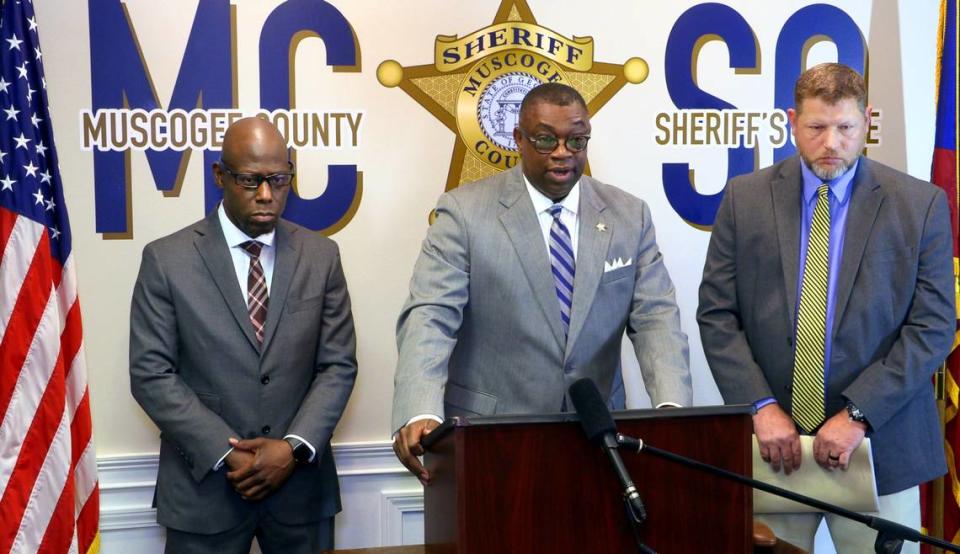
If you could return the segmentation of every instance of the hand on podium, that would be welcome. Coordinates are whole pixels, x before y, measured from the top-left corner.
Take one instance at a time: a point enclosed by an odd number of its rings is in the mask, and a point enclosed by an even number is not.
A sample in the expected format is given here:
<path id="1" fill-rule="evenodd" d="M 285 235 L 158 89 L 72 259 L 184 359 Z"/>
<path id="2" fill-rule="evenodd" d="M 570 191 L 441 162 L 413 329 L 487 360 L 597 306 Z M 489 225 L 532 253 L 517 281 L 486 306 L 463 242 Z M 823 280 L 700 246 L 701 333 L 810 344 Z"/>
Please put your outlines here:
<path id="1" fill-rule="evenodd" d="M 421 419 L 410 423 L 399 429 L 394 439 L 393 448 L 396 455 L 403 465 L 421 481 L 424 486 L 429 484 L 430 475 L 417 458 L 425 453 L 420 443 L 423 437 L 439 426 L 438 422 L 432 419 Z"/>

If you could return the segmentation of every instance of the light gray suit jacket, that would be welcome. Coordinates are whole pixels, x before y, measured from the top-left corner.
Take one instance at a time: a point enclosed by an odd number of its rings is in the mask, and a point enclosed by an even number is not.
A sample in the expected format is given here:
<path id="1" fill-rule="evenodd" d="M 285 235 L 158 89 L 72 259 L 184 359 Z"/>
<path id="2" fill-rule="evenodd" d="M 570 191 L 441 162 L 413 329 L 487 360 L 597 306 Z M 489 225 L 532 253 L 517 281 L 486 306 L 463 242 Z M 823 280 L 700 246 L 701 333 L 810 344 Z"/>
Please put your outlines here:
<path id="1" fill-rule="evenodd" d="M 398 321 L 399 360 L 396 373 L 392 429 L 396 430 L 417 414 L 458 415 L 560 412 L 568 385 L 580 377 L 591 377 L 605 394 L 609 393 L 615 372 L 620 370 L 621 341 L 625 329 L 634 346 L 652 402 L 691 403 L 687 338 L 681 330 L 674 289 L 657 246 L 649 210 L 642 200 L 585 176 L 580 179 L 579 240 L 569 338 L 565 342 L 547 248 L 519 166 L 485 180 L 463 186 L 441 196 L 436 211 L 437 216 L 424 241 L 410 285 L 410 294 Z M 605 262 L 619 258 L 632 263 L 605 273 Z"/>
<path id="2" fill-rule="evenodd" d="M 826 412 L 828 417 L 843 409 L 848 399 L 861 408 L 869 421 L 879 493 L 891 494 L 943 474 L 946 468 L 931 382 L 933 372 L 951 350 L 956 320 L 949 213 L 942 190 L 861 156 L 852 188 L 838 279 L 829 373 L 826 384 Z M 790 413 L 800 237 L 802 181 L 799 158 L 795 156 L 755 173 L 738 177 L 729 183 L 714 226 L 701 285 L 698 318 L 704 350 L 721 393 L 727 403 L 751 403 L 771 395 Z"/>
<path id="3" fill-rule="evenodd" d="M 262 351 L 258 346 L 224 236 L 215 210 L 206 219 L 146 246 L 131 306 L 130 373 L 132 393 L 161 431 L 160 458 L 155 500 L 160 524 L 188 532 L 211 534 L 232 528 L 262 506 L 283 523 L 300 524 L 331 516 L 340 510 L 339 488 L 329 441 L 353 387 L 357 370 L 354 330 L 349 297 L 335 242 L 281 219 L 276 229 L 276 257 Z M 318 450 L 314 463 L 298 467 L 279 490 L 260 503 L 245 502 L 225 479 L 226 467 L 215 472 L 211 469 L 229 448 L 227 438 L 282 437 L 289 433 L 305 438 Z"/>

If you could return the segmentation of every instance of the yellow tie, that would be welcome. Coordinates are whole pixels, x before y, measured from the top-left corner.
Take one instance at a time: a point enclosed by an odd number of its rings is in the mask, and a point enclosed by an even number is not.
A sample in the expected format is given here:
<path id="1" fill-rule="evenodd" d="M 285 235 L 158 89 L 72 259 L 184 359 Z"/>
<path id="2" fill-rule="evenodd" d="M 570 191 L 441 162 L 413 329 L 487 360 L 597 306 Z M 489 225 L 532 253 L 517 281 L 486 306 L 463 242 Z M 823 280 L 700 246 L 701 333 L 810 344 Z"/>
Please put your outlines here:
<path id="1" fill-rule="evenodd" d="M 814 211 L 811 229 L 808 239 L 798 315 L 792 395 L 792 417 L 807 433 L 812 431 L 824 420 L 824 377 L 826 318 L 829 260 L 828 254 L 830 229 L 829 190 L 827 184 L 822 184 L 817 191 L 818 197 Z"/>

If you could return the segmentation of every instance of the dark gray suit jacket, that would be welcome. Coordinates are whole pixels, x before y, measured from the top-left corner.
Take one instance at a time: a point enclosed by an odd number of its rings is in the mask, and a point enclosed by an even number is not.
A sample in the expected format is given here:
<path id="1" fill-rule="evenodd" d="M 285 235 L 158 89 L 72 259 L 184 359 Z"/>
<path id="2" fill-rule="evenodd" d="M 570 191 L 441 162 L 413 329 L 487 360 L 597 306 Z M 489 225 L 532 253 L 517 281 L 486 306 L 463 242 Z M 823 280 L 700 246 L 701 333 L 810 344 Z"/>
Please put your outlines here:
<path id="1" fill-rule="evenodd" d="M 674 288 L 656 243 L 654 227 L 646 203 L 624 192 L 585 176 L 580 179 L 579 236 L 569 338 L 564 341 L 558 301 L 542 231 L 519 167 L 456 189 L 439 198 L 436 220 L 429 230 L 411 280 L 410 294 L 398 322 L 399 359 L 395 379 L 393 430 L 418 414 L 453 415 L 560 412 L 568 385 L 580 377 L 593 377 L 601 391 L 609 393 L 614 375 L 620 368 L 621 343 L 625 330 L 633 343 L 652 402 L 692 403 L 686 334 L 681 332 Z"/>
<path id="2" fill-rule="evenodd" d="M 318 450 L 313 464 L 296 467 L 288 482 L 260 504 L 283 523 L 300 524 L 331 516 L 340 510 L 339 488 L 329 440 L 351 393 L 357 371 L 354 330 L 349 297 L 336 243 L 320 235 L 281 219 L 276 229 L 276 256 L 262 353 L 258 347 L 246 307 L 246 291 L 241 291 L 216 211 L 207 218 L 145 247 L 131 308 L 130 365 L 131 391 L 162 433 L 156 496 L 159 524 L 188 532 L 214 534 L 237 525 L 260 505 L 242 500 L 224 476 L 228 468 L 211 469 L 229 448 L 227 438 L 282 437 L 289 433 L 305 438 Z"/>
<path id="3" fill-rule="evenodd" d="M 853 401 L 869 419 L 879 494 L 897 492 L 945 473 L 946 467 L 931 381 L 933 372 L 951 350 L 956 320 L 949 211 L 942 190 L 861 156 L 854 180 L 838 277 L 829 375 L 826 384 L 826 412 L 828 417 L 843 409 L 847 399 Z M 717 216 L 705 264 L 698 313 L 702 344 L 721 393 L 727 403 L 750 403 L 773 396 L 790 413 L 795 318 L 800 240 L 802 182 L 799 157 L 794 156 L 766 169 L 731 180 Z"/>

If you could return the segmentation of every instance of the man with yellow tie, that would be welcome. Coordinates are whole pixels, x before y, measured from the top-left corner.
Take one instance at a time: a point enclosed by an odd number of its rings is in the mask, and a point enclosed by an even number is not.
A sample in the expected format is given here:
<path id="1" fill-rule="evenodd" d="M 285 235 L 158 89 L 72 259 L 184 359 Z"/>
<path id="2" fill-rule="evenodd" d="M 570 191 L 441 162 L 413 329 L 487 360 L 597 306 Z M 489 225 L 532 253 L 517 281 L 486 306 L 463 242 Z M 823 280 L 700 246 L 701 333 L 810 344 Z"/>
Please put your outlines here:
<path id="1" fill-rule="evenodd" d="M 952 348 L 955 314 L 950 217 L 944 193 L 936 187 L 861 156 L 871 116 L 863 77 L 847 66 L 829 62 L 804 71 L 795 85 L 795 108 L 787 111 L 799 155 L 730 181 L 715 222 L 701 283 L 698 319 L 705 354 L 726 403 L 752 403 L 758 408 L 753 420 L 762 458 L 788 474 L 802 463 L 799 434 L 814 435 L 814 461 L 827 469 L 846 469 L 850 455 L 866 436 L 871 437 L 881 516 L 919 529 L 918 485 L 947 471 L 930 377 Z M 762 516 L 780 537 L 812 552 L 814 535 L 823 513 Z M 876 532 L 858 523 L 827 514 L 827 523 L 839 552 L 871 552 Z"/>

